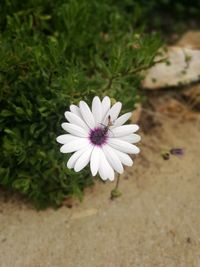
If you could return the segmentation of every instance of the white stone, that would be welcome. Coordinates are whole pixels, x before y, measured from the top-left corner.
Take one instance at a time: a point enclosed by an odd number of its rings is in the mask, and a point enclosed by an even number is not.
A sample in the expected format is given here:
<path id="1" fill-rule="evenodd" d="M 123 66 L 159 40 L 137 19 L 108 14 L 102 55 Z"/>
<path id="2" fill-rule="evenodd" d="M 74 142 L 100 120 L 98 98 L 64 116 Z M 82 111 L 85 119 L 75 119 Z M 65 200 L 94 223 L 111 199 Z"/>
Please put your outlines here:
<path id="1" fill-rule="evenodd" d="M 175 46 L 171 47 L 168 47 L 167 51 L 162 56 L 162 58 L 167 58 L 167 62 L 163 62 L 159 63 L 152 67 L 147 71 L 146 76 L 143 82 L 143 87 L 147 89 L 158 89 L 163 87 L 167 87 L 176 86 L 183 84 L 188 84 L 200 80 L 200 50 L 196 50 L 187 48 L 176 47 Z M 155 59 L 159 61 L 159 58 Z"/>

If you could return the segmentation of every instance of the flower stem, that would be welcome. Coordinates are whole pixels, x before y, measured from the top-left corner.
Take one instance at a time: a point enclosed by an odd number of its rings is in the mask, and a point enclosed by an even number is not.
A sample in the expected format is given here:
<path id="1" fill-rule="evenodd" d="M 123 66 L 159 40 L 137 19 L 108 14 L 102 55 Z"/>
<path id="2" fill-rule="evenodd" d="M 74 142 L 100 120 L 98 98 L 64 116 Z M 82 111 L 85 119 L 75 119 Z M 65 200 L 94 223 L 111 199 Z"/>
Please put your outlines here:
<path id="1" fill-rule="evenodd" d="M 115 188 L 115 190 L 117 190 L 119 185 L 120 178 L 120 174 L 118 174 L 117 177 Z"/>
<path id="2" fill-rule="evenodd" d="M 113 200 L 115 198 L 117 198 L 121 196 L 123 194 L 119 191 L 118 187 L 119 187 L 120 176 L 118 173 L 116 180 L 116 184 L 113 190 L 111 190 L 111 194 L 110 198 Z"/>

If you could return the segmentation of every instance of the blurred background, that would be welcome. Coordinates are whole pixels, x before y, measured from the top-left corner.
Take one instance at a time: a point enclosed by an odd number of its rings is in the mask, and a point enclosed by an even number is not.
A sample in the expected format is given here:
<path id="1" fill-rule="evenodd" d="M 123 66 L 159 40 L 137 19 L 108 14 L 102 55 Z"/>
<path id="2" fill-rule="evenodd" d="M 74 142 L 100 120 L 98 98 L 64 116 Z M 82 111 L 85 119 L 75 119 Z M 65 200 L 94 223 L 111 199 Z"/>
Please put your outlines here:
<path id="1" fill-rule="evenodd" d="M 199 150 L 200 68 L 200 1 L 176 0 L 141 1 L 132 0 L 117 1 L 107 0 L 59 0 L 55 1 L 39 0 L 16 1 L 6 0 L 0 3 L 0 141 L 1 148 L 0 159 L 0 226 L 2 230 L 0 234 L 0 261 L 3 266 L 100 266 L 122 267 L 131 266 L 176 266 L 200 266 L 199 241 L 199 201 L 200 175 L 198 165 Z M 66 168 L 66 163 L 69 156 L 60 153 L 56 138 L 62 131 L 60 126 L 64 119 L 64 113 L 72 103 L 76 104 L 81 100 L 85 100 L 89 105 L 96 94 L 101 98 L 107 95 L 111 97 L 113 105 L 117 100 L 123 103 L 123 112 L 133 111 L 132 122 L 140 124 L 142 139 L 141 146 L 142 152 L 135 160 L 133 167 L 126 170 L 122 177 L 121 186 L 122 196 L 112 202 L 109 198 L 113 184 L 104 184 L 97 178 L 92 178 L 88 167 L 79 174 Z"/>

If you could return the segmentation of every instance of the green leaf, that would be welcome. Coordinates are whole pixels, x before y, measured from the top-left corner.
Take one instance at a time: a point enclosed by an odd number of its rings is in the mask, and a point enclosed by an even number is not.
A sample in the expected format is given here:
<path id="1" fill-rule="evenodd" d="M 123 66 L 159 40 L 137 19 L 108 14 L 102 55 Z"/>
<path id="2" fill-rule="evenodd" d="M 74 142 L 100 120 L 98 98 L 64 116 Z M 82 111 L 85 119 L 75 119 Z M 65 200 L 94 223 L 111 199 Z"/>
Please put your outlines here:
<path id="1" fill-rule="evenodd" d="M 4 117 L 8 117 L 13 116 L 13 112 L 12 112 L 8 110 L 5 109 L 1 111 L 0 116 Z"/>
<path id="2" fill-rule="evenodd" d="M 14 188 L 22 192 L 23 193 L 27 193 L 30 187 L 31 181 L 28 177 L 27 178 L 23 178 L 15 180 L 12 185 L 13 187 Z"/>

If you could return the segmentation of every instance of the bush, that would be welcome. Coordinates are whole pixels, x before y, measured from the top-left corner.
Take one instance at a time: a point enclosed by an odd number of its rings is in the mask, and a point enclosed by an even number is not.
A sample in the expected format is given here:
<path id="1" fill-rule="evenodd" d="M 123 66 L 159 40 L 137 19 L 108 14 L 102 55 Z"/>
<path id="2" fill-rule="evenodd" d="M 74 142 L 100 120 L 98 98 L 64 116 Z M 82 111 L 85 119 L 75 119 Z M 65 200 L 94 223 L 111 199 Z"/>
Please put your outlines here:
<path id="1" fill-rule="evenodd" d="M 16 190 L 25 195 L 39 208 L 49 205 L 60 205 L 64 197 L 74 194 L 81 198 L 83 189 L 93 183 L 88 169 L 77 174 L 66 168 L 67 155 L 60 154 L 58 145 L 55 140 L 58 135 L 62 133 L 60 125 L 64 118 L 63 114 L 71 103 L 78 103 L 82 98 L 89 102 L 96 95 L 102 96 L 107 95 L 124 103 L 124 110 L 133 109 L 135 101 L 141 101 L 136 89 L 140 86 L 141 76 L 137 73 L 142 69 L 147 68 L 153 64 L 156 52 L 160 45 L 159 37 L 142 34 L 141 29 L 134 30 L 133 12 L 127 11 L 127 3 L 119 1 L 115 3 L 110 0 L 96 1 L 91 0 L 51 1 L 32 0 L 23 2 L 6 0 L 2 5 L 0 13 L 1 19 L 0 27 L 1 31 L 0 40 L 0 102 L 1 108 L 0 119 L 1 151 L 0 184 L 4 187 Z"/>

